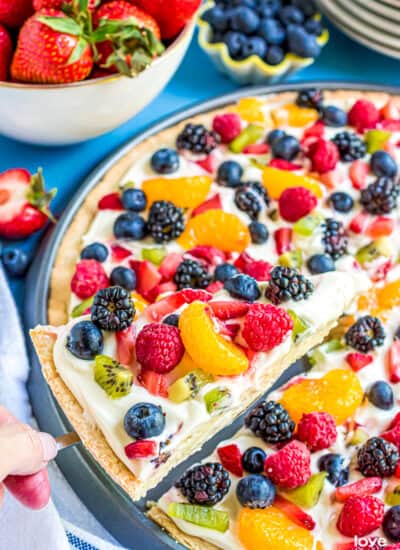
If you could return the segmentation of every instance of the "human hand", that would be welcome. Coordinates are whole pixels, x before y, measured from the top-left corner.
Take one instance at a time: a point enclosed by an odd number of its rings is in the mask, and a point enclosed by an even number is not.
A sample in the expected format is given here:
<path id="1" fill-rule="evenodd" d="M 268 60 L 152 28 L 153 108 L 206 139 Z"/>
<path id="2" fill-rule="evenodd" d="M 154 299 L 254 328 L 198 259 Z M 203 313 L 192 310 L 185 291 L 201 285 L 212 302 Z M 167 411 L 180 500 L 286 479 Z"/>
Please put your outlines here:
<path id="1" fill-rule="evenodd" d="M 9 411 L 0 405 L 0 507 L 2 503 L 4 492 L 4 486 L 23 504 L 33 509 L 40 509 L 46 505 L 50 497 L 50 486 L 47 472 L 45 468 L 49 460 L 53 459 L 57 453 L 56 441 L 48 434 L 36 431 L 27 425 L 19 422 Z"/>

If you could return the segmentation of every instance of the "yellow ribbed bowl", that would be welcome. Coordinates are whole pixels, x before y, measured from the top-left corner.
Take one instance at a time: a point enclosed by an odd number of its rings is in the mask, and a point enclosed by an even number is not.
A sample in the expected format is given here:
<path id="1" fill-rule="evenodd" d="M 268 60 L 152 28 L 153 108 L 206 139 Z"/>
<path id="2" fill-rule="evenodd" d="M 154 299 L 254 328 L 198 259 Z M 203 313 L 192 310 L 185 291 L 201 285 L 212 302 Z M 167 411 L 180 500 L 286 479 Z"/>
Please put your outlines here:
<path id="1" fill-rule="evenodd" d="M 280 64 L 274 66 L 266 64 L 259 56 L 254 55 L 244 60 L 238 61 L 231 58 L 229 54 L 227 46 L 223 43 L 213 43 L 210 41 L 212 34 L 212 29 L 210 25 L 201 19 L 203 13 L 215 5 L 214 1 L 209 1 L 204 5 L 199 13 L 198 19 L 199 33 L 198 37 L 199 45 L 203 50 L 211 59 L 219 71 L 228 76 L 236 82 L 243 85 L 248 84 L 262 84 L 275 83 L 280 81 L 292 74 L 310 65 L 314 62 L 314 58 L 302 58 L 294 54 L 288 53 Z M 323 34 L 317 38 L 317 42 L 321 47 L 325 46 L 329 39 L 329 33 L 327 29 L 324 29 Z M 318 14 L 316 17 L 321 18 Z"/>

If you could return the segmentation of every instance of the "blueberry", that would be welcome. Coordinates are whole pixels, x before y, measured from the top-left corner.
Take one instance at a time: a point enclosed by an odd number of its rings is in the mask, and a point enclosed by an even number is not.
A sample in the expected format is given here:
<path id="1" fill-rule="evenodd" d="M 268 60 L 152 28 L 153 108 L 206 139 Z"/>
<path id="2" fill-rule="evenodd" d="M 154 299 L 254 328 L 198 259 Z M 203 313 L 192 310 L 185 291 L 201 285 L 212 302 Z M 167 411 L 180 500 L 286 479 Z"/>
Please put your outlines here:
<path id="1" fill-rule="evenodd" d="M 394 336 L 394 340 L 395 339 L 399 340 L 400 338 L 400 326 L 399 326 L 396 331 Z"/>
<path id="2" fill-rule="evenodd" d="M 73 325 L 67 338 L 66 348 L 75 356 L 84 360 L 93 360 L 98 355 L 102 353 L 104 345 L 103 336 L 101 331 L 92 321 L 82 321 Z"/>
<path id="3" fill-rule="evenodd" d="M 122 203 L 125 209 L 134 212 L 140 212 L 146 209 L 147 203 L 147 198 L 145 194 L 142 190 L 130 188 L 123 191 L 121 198 Z"/>
<path id="4" fill-rule="evenodd" d="M 210 43 L 219 43 L 224 42 L 224 33 L 218 31 L 214 31 L 211 37 Z"/>
<path id="5" fill-rule="evenodd" d="M 239 480 L 236 490 L 236 495 L 241 505 L 250 508 L 265 508 L 273 503 L 276 493 L 274 485 L 269 479 L 262 475 L 256 474 L 251 474 Z"/>
<path id="6" fill-rule="evenodd" d="M 228 26 L 228 20 L 226 16 L 225 12 L 220 6 L 216 6 L 207 10 L 201 17 L 201 19 L 209 23 L 212 28 L 217 31 L 223 32 L 227 30 Z"/>
<path id="7" fill-rule="evenodd" d="M 247 39 L 242 49 L 242 55 L 244 59 L 245 59 L 253 55 L 255 55 L 263 59 L 267 52 L 267 45 L 264 39 L 258 36 L 254 36 Z"/>
<path id="8" fill-rule="evenodd" d="M 344 485 L 348 482 L 349 472 L 349 467 L 343 467 L 344 458 L 341 454 L 328 453 L 320 457 L 318 461 L 318 467 L 320 471 L 327 471 L 327 478 L 330 483 L 336 487 Z"/>
<path id="9" fill-rule="evenodd" d="M 275 129 L 268 133 L 267 139 L 267 143 L 271 146 L 275 143 L 274 142 L 286 135 L 286 134 L 283 130 L 279 129 Z"/>
<path id="10" fill-rule="evenodd" d="M 230 56 L 234 59 L 240 58 L 242 54 L 242 49 L 246 41 L 246 36 L 240 32 L 228 31 L 224 37 L 224 41 L 227 46 Z"/>
<path id="11" fill-rule="evenodd" d="M 230 2 L 228 2 L 228 4 L 230 3 L 234 6 L 245 6 L 254 9 L 256 8 L 257 0 L 234 0 Z"/>
<path id="12" fill-rule="evenodd" d="M 283 43 L 286 35 L 285 30 L 279 21 L 275 19 L 263 19 L 260 24 L 260 27 L 258 33 L 261 37 L 265 39 L 268 44 L 273 45 L 279 45 Z"/>
<path id="13" fill-rule="evenodd" d="M 162 411 L 161 407 L 148 403 L 138 403 L 130 408 L 127 412 L 124 419 L 124 427 L 127 434 L 136 439 L 140 440 L 155 437 L 161 434 L 165 427 L 165 417 Z"/>
<path id="14" fill-rule="evenodd" d="M 289 25 L 287 29 L 287 36 L 289 51 L 303 58 L 314 58 L 318 56 L 321 50 L 320 46 L 317 42 L 315 35 L 308 34 L 303 27 L 296 25 Z"/>
<path id="15" fill-rule="evenodd" d="M 256 12 L 252 9 L 248 7 L 244 6 L 240 6 L 233 10 L 231 18 L 231 27 L 234 31 L 238 31 L 248 35 L 250 35 L 257 31 L 260 23 L 260 19 Z"/>
<path id="16" fill-rule="evenodd" d="M 112 286 L 119 286 L 129 291 L 135 290 L 136 286 L 136 273 L 132 269 L 122 266 L 118 266 L 113 269 L 110 276 L 110 279 Z"/>
<path id="17" fill-rule="evenodd" d="M 259 447 L 249 447 L 244 453 L 242 457 L 242 464 L 244 469 L 248 472 L 254 474 L 262 473 L 264 470 L 264 465 L 267 454 Z"/>
<path id="18" fill-rule="evenodd" d="M 323 26 L 321 21 L 313 18 L 309 18 L 304 24 L 304 27 L 307 32 L 307 33 L 315 35 L 318 37 L 322 35 L 323 31 Z"/>
<path id="19" fill-rule="evenodd" d="M 385 177 L 394 178 L 396 175 L 398 170 L 397 165 L 395 161 L 392 156 L 388 153 L 380 150 L 381 151 L 377 151 L 371 156 L 370 163 L 371 168 L 375 175 L 379 177 Z"/>
<path id="20" fill-rule="evenodd" d="M 343 213 L 347 213 L 352 210 L 354 205 L 354 201 L 352 197 L 348 193 L 342 192 L 335 192 L 330 196 L 329 201 L 334 209 L 339 212 Z"/>
<path id="21" fill-rule="evenodd" d="M 165 317 L 162 322 L 165 324 L 172 326 L 178 327 L 179 323 L 179 315 L 174 313 Z"/>
<path id="22" fill-rule="evenodd" d="M 306 17 L 310 17 L 316 14 L 317 12 L 317 8 L 314 1 L 312 0 L 291 0 L 291 4 L 299 9 L 303 12 Z"/>
<path id="23" fill-rule="evenodd" d="M 274 17 L 278 12 L 281 7 L 282 3 L 281 0 L 260 0 L 259 2 L 258 11 L 261 17 L 267 18 Z"/>
<path id="24" fill-rule="evenodd" d="M 80 255 L 81 259 L 93 259 L 99 262 L 104 262 L 107 258 L 109 253 L 107 248 L 103 243 L 95 242 L 88 245 L 82 250 Z"/>
<path id="25" fill-rule="evenodd" d="M 125 213 L 120 215 L 116 220 L 113 227 L 113 233 L 117 239 L 126 239 L 141 240 L 145 237 L 146 233 L 146 223 L 144 219 L 136 213 L 130 212 Z"/>
<path id="26" fill-rule="evenodd" d="M 237 187 L 240 183 L 241 178 L 243 174 L 243 169 L 240 164 L 235 161 L 225 161 L 218 167 L 217 176 L 217 182 L 221 185 L 229 187 Z"/>
<path id="27" fill-rule="evenodd" d="M 247 301 L 252 302 L 258 299 L 261 295 L 259 287 L 256 280 L 252 277 L 248 275 L 242 274 L 238 274 L 228 279 L 224 283 L 224 289 L 228 291 L 232 297 L 242 299 Z"/>
<path id="28" fill-rule="evenodd" d="M 383 410 L 390 410 L 394 404 L 394 400 L 393 391 L 390 385 L 386 381 L 380 380 L 373 383 L 369 388 L 367 392 L 367 396 L 369 401 L 376 407 Z"/>
<path id="29" fill-rule="evenodd" d="M 260 222 L 256 221 L 252 221 L 249 225 L 249 229 L 251 237 L 252 243 L 257 244 L 261 244 L 266 243 L 269 237 L 269 233 L 268 229 L 266 225 Z"/>
<path id="30" fill-rule="evenodd" d="M 235 275 L 239 274 L 239 270 L 233 265 L 228 263 L 223 263 L 216 266 L 214 273 L 214 277 L 215 281 L 219 281 L 224 282 Z"/>
<path id="31" fill-rule="evenodd" d="M 285 26 L 292 24 L 301 25 L 304 20 L 304 15 L 301 10 L 294 6 L 284 6 L 279 12 L 279 17 L 282 22 Z"/>
<path id="32" fill-rule="evenodd" d="M 285 52 L 284 51 L 281 47 L 274 45 L 268 49 L 265 59 L 266 63 L 272 66 L 274 66 L 280 64 L 283 60 L 285 56 Z"/>
<path id="33" fill-rule="evenodd" d="M 388 539 L 392 542 L 400 542 L 400 506 L 398 505 L 392 507 L 387 510 L 384 516 L 382 527 L 384 533 Z"/>
<path id="34" fill-rule="evenodd" d="M 347 113 L 341 109 L 337 107 L 333 106 L 327 106 L 322 108 L 321 119 L 327 126 L 334 127 L 339 127 L 347 125 Z"/>
<path id="35" fill-rule="evenodd" d="M 300 151 L 300 146 L 299 142 L 295 137 L 288 135 L 284 135 L 284 136 L 274 141 L 272 145 L 272 152 L 274 156 L 283 159 L 290 161 L 294 159 Z"/>
<path id="36" fill-rule="evenodd" d="M 152 155 L 151 160 L 151 166 L 154 171 L 160 174 L 170 174 L 176 172 L 179 168 L 180 163 L 179 156 L 176 150 L 168 148 L 162 148 L 157 151 Z"/>
<path id="37" fill-rule="evenodd" d="M 307 260 L 307 266 L 309 270 L 312 274 L 318 274 L 327 272 L 331 271 L 335 271 L 335 265 L 334 261 L 330 255 L 324 254 L 316 254 L 312 256 Z"/>
<path id="38" fill-rule="evenodd" d="M 4 267 L 9 275 L 15 277 L 20 277 L 24 276 L 29 266 L 30 260 L 29 256 L 22 250 L 17 248 L 7 248 L 2 251 L 2 260 Z"/>

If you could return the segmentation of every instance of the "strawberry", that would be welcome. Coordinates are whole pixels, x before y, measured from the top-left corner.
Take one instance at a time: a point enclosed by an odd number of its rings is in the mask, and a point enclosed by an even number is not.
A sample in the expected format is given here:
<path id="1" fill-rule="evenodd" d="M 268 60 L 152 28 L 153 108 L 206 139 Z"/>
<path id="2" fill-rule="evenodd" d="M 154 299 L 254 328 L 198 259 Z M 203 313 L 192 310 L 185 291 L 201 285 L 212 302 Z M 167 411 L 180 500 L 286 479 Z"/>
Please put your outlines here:
<path id="1" fill-rule="evenodd" d="M 369 364 L 373 361 L 372 355 L 355 352 L 350 352 L 345 356 L 346 361 L 355 372 L 357 372 Z"/>
<path id="2" fill-rule="evenodd" d="M 34 232 L 39 230 L 45 225 L 49 218 L 53 220 L 48 207 L 51 200 L 56 192 L 55 188 L 47 193 L 44 188 L 44 182 L 41 170 L 36 174 L 32 176 L 29 172 L 23 169 L 12 169 L 0 174 L 0 236 L 9 239 L 18 239 L 27 237 Z"/>
<path id="3" fill-rule="evenodd" d="M 94 23 L 96 30 L 94 34 L 99 56 L 98 64 L 102 67 L 111 68 L 128 76 L 133 76 L 148 66 L 154 58 L 163 53 L 164 47 L 160 41 L 160 30 L 157 22 L 152 16 L 124 0 L 114 0 L 99 7 L 96 11 L 94 17 Z M 102 35 L 110 39 L 100 41 Z"/>
<path id="4" fill-rule="evenodd" d="M 11 38 L 7 30 L 0 24 L 0 81 L 6 81 L 8 77 L 12 56 L 13 48 Z"/>
<path id="5" fill-rule="evenodd" d="M 249 154 L 260 155 L 268 153 L 270 149 L 268 144 L 264 143 L 260 143 L 258 144 L 251 144 L 246 146 L 243 150 L 243 154 Z"/>
<path id="6" fill-rule="evenodd" d="M 107 210 L 105 209 L 114 210 L 123 210 L 123 207 L 119 193 L 115 192 L 116 193 L 111 193 L 104 196 L 99 200 L 98 205 L 98 209 L 101 210 Z"/>
<path id="7" fill-rule="evenodd" d="M 293 233 L 292 228 L 287 227 L 283 227 L 278 229 L 274 232 L 274 236 L 276 251 L 278 255 L 280 255 L 288 251 L 292 248 L 292 241 Z"/>
<path id="8" fill-rule="evenodd" d="M 159 24 L 161 29 L 161 35 L 163 39 L 170 39 L 177 35 L 184 27 L 193 16 L 200 5 L 201 0 L 170 0 L 167 2 L 164 0 L 134 0 L 134 3 L 153 16 Z"/>
<path id="9" fill-rule="evenodd" d="M 225 320 L 237 318 L 244 316 L 248 312 L 249 306 L 247 303 L 241 302 L 216 301 L 212 301 L 208 303 L 213 313 L 219 320 Z"/>
<path id="10" fill-rule="evenodd" d="M 152 302 L 156 301 L 160 297 L 165 294 L 174 293 L 177 289 L 176 284 L 172 281 L 168 281 L 160 283 L 146 293 L 146 299 Z"/>
<path id="11" fill-rule="evenodd" d="M 276 168 L 282 170 L 294 171 L 302 169 L 302 166 L 298 164 L 291 163 L 291 162 L 284 159 L 274 158 L 273 157 L 268 164 L 268 166 Z"/>
<path id="12" fill-rule="evenodd" d="M 112 260 L 117 263 L 126 258 L 132 255 L 132 251 L 114 243 L 115 244 L 111 244 L 111 248 Z"/>
<path id="13" fill-rule="evenodd" d="M 210 283 L 206 289 L 209 292 L 213 294 L 223 289 L 223 283 L 220 281 L 214 281 Z"/>
<path id="14" fill-rule="evenodd" d="M 353 188 L 357 190 L 361 190 L 365 188 L 366 184 L 367 176 L 369 172 L 369 164 L 361 160 L 355 160 L 351 165 L 349 169 L 349 174 L 352 184 Z"/>
<path id="15" fill-rule="evenodd" d="M 190 303 L 197 300 L 197 301 L 208 302 L 213 296 L 205 290 L 199 289 L 193 289 L 187 288 L 166 297 L 148 306 L 145 311 L 147 318 L 151 321 L 159 322 L 159 321 L 169 314 L 175 311 L 185 303 Z"/>
<path id="16" fill-rule="evenodd" d="M 365 212 L 361 212 L 357 214 L 356 214 L 352 220 L 350 222 L 349 226 L 349 230 L 356 234 L 362 234 L 365 230 L 367 226 L 368 220 L 369 219 L 368 214 L 364 213 Z"/>
<path id="17" fill-rule="evenodd" d="M 187 252 L 190 256 L 203 260 L 208 264 L 212 266 L 215 266 L 224 262 L 225 262 L 226 257 L 224 252 L 212 246 L 208 245 L 199 245 L 191 249 Z"/>
<path id="18" fill-rule="evenodd" d="M 182 261 L 182 257 L 180 254 L 172 252 L 165 257 L 160 265 L 159 270 L 163 280 L 171 280 L 174 276 L 178 266 L 179 266 Z"/>
<path id="19" fill-rule="evenodd" d="M 62 9 L 65 4 L 71 4 L 73 0 L 33 0 L 33 6 L 36 11 L 46 8 Z M 90 10 L 94 10 L 96 6 L 100 3 L 100 0 L 88 0 L 88 7 Z"/>
<path id="20" fill-rule="evenodd" d="M 395 340 L 389 349 L 388 354 L 388 362 L 389 376 L 390 382 L 395 383 L 400 382 L 400 340 Z"/>
<path id="21" fill-rule="evenodd" d="M 32 0 L 0 0 L 0 22 L 8 27 L 20 27 L 24 22 L 33 12 Z"/>
<path id="22" fill-rule="evenodd" d="M 219 194 L 217 193 L 218 194 L 214 195 L 198 206 L 192 211 L 192 217 L 193 217 L 211 209 L 220 209 L 222 208 L 222 204 L 221 199 Z"/>
<path id="23" fill-rule="evenodd" d="M 308 530 L 313 530 L 316 524 L 312 517 L 295 504 L 289 501 L 280 495 L 276 495 L 273 505 L 280 510 L 290 519 L 295 523 L 300 526 Z"/>
<path id="24" fill-rule="evenodd" d="M 156 267 L 150 262 L 146 260 L 142 261 L 138 260 L 130 260 L 130 267 L 135 271 L 137 279 L 137 284 L 136 291 L 140 294 L 145 297 L 149 292 L 161 282 L 161 275 L 158 271 Z"/>
<path id="25" fill-rule="evenodd" d="M 133 459 L 146 458 L 151 456 L 155 456 L 157 453 L 157 442 L 150 440 L 139 440 L 131 443 L 126 446 L 124 450 L 126 455 L 129 459 Z"/>
<path id="26" fill-rule="evenodd" d="M 78 82 L 88 77 L 93 67 L 93 55 L 91 47 L 85 38 L 82 26 L 59 10 L 45 9 L 36 13 L 26 21 L 20 32 L 16 50 L 11 67 L 11 75 L 14 80 L 25 82 L 47 83 L 52 84 Z"/>
<path id="27" fill-rule="evenodd" d="M 140 384 L 146 388 L 149 393 L 156 396 L 168 397 L 168 380 L 164 374 L 157 373 L 151 370 L 143 369 L 139 376 L 139 380 Z"/>
<path id="28" fill-rule="evenodd" d="M 337 487 L 335 491 L 335 499 L 339 502 L 345 502 L 348 498 L 356 496 L 361 497 L 366 495 L 370 495 L 376 493 L 380 491 L 382 487 L 382 478 L 378 477 L 368 477 L 370 478 L 359 479 L 361 480 L 343 486 Z"/>
<path id="29" fill-rule="evenodd" d="M 117 353 L 117 357 L 118 361 L 124 365 L 128 366 L 132 364 L 134 360 L 135 356 L 135 341 L 136 337 L 135 330 L 135 325 L 131 324 L 127 329 L 120 331 L 116 331 Z"/>
<path id="30" fill-rule="evenodd" d="M 395 223 L 393 219 L 388 217 L 382 216 L 378 216 L 367 228 L 367 233 L 373 240 L 380 237 L 387 236 L 392 234 L 395 228 Z"/>
<path id="31" fill-rule="evenodd" d="M 217 453 L 220 461 L 224 468 L 238 477 L 243 477 L 243 469 L 240 450 L 238 446 L 233 444 L 217 448 Z"/>
<path id="32" fill-rule="evenodd" d="M 212 174 L 215 172 L 215 166 L 216 160 L 214 156 L 213 155 L 209 155 L 203 159 L 194 161 L 197 165 L 201 167 L 205 172 Z"/>

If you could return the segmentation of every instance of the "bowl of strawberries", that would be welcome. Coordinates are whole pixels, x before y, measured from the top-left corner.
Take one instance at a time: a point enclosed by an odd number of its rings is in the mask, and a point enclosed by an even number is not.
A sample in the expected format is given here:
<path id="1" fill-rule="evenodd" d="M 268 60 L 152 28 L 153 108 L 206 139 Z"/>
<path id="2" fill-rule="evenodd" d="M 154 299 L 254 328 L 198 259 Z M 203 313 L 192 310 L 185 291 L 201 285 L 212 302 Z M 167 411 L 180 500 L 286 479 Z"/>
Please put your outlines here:
<path id="1" fill-rule="evenodd" d="M 0 0 L 0 133 L 21 141 L 44 145 L 63 145 L 84 141 L 112 130 L 137 114 L 158 95 L 176 71 L 189 45 L 194 30 L 194 15 L 202 0 L 83 0 Z"/>

